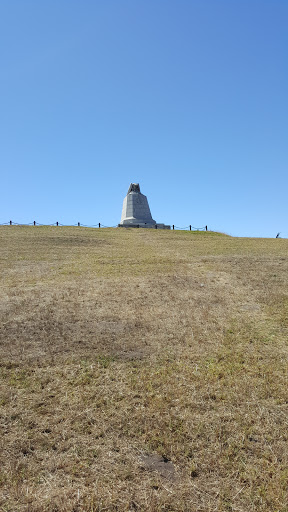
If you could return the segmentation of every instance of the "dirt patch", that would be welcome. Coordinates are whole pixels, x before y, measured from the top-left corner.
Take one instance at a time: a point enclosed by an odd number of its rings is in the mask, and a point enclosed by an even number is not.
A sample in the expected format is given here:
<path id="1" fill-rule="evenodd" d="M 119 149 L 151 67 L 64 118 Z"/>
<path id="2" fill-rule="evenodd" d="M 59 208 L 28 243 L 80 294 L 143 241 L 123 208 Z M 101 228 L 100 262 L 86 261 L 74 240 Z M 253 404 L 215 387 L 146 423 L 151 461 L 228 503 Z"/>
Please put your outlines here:
<path id="1" fill-rule="evenodd" d="M 120 352 L 115 354 L 115 357 L 120 360 L 129 361 L 135 361 L 144 359 L 148 355 L 148 351 L 136 349 L 134 350 L 124 350 Z"/>
<path id="2" fill-rule="evenodd" d="M 260 311 L 260 306 L 256 304 L 244 304 L 240 306 L 240 309 L 243 311 L 249 311 L 253 312 Z"/>
<path id="3" fill-rule="evenodd" d="M 146 454 L 140 456 L 141 464 L 141 469 L 144 470 L 158 473 L 162 477 L 172 481 L 175 481 L 177 478 L 175 468 L 171 461 L 157 454 Z"/>

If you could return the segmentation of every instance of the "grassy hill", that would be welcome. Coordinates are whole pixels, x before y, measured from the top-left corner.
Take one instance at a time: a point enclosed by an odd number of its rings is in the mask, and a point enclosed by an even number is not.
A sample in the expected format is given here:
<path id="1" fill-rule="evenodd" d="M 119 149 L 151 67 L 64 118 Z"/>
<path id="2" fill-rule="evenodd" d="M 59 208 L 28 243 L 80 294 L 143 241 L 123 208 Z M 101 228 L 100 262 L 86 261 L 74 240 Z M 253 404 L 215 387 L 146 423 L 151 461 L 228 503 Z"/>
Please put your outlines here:
<path id="1" fill-rule="evenodd" d="M 0 510 L 36 512 L 117 511 L 185 511 L 190 512 L 258 511 L 288 512 L 288 461 L 288 388 L 287 367 L 288 345 L 288 240 L 234 238 L 214 233 L 126 229 L 97 229 L 50 227 L 12 227 L 0 227 L 1 302 L 0 347 L 1 393 Z"/>

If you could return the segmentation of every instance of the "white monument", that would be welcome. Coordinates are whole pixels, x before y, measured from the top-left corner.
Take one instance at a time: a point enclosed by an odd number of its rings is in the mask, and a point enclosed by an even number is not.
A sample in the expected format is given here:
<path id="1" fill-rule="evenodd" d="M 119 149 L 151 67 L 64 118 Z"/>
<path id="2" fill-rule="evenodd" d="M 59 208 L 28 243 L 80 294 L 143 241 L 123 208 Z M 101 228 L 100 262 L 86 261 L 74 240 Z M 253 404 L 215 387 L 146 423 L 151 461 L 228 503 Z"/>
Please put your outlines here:
<path id="1" fill-rule="evenodd" d="M 127 194 L 123 202 L 122 214 L 120 224 L 117 226 L 122 227 L 137 227 L 166 229 L 170 229 L 170 225 L 159 224 L 152 218 L 148 202 L 147 197 L 140 192 L 140 188 L 139 184 L 131 183 Z"/>

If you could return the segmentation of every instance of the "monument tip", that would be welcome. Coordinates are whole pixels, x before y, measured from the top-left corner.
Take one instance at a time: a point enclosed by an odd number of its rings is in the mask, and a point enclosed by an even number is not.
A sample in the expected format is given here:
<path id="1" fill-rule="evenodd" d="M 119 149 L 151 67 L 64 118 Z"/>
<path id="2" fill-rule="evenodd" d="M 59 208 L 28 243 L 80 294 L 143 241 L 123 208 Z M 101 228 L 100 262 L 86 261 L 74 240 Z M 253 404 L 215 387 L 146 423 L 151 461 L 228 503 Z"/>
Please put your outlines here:
<path id="1" fill-rule="evenodd" d="M 139 183 L 131 183 L 129 188 L 128 191 L 128 195 L 131 192 L 136 192 L 140 193 L 140 187 Z"/>

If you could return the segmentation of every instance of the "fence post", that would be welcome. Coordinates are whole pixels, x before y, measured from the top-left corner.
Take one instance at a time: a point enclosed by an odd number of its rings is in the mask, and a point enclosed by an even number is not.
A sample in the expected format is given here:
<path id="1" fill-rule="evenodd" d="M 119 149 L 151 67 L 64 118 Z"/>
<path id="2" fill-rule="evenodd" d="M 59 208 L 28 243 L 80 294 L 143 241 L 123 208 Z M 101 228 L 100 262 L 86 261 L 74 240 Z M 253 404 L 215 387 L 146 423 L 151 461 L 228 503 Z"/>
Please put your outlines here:
<path id="1" fill-rule="evenodd" d="M 208 229 L 206 224 L 206 226 L 206 232 Z"/>
<path id="2" fill-rule="evenodd" d="M 57 220 L 56 225 L 57 227 L 59 224 Z"/>
<path id="3" fill-rule="evenodd" d="M 173 231 L 174 229 L 174 223 L 172 227 L 173 227 Z"/>
<path id="4" fill-rule="evenodd" d="M 189 226 L 190 228 L 190 232 L 191 230 L 191 225 Z"/>
<path id="5" fill-rule="evenodd" d="M 80 227 L 80 222 L 78 222 L 78 227 Z"/>
<path id="6" fill-rule="evenodd" d="M 12 225 L 12 221 L 10 219 L 10 225 Z"/>
<path id="7" fill-rule="evenodd" d="M 34 226 L 36 225 L 36 221 L 33 222 Z"/>
<path id="8" fill-rule="evenodd" d="M 155 226 L 155 229 L 157 229 L 157 223 Z"/>
<path id="9" fill-rule="evenodd" d="M 100 222 L 98 225 L 100 229 Z"/>

